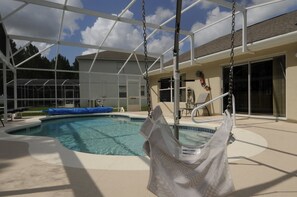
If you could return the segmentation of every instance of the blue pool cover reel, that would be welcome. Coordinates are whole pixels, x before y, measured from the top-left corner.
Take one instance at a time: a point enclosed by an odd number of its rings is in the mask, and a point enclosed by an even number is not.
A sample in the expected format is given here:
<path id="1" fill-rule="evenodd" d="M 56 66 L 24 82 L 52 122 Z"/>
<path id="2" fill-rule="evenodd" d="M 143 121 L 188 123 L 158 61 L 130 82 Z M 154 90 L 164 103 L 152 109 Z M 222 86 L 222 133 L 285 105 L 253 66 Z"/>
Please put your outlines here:
<path id="1" fill-rule="evenodd" d="M 72 114 L 81 114 L 98 113 L 106 113 L 114 111 L 112 107 L 88 107 L 86 108 L 50 108 L 46 110 L 44 110 L 44 112 L 50 115 L 55 115 Z"/>

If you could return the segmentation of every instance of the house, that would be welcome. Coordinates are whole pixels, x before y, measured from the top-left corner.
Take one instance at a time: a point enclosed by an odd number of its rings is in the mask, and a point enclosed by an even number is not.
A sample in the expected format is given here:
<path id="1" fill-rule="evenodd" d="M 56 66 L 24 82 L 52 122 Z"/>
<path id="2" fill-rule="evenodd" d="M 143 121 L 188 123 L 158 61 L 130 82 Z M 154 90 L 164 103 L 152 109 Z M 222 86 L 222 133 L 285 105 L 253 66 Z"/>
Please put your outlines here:
<path id="1" fill-rule="evenodd" d="M 80 107 L 103 105 L 106 106 L 112 106 L 118 108 L 123 107 L 129 111 L 137 111 L 141 110 L 141 106 L 147 106 L 146 101 L 147 102 L 145 90 L 146 84 L 142 74 L 145 72 L 144 55 L 126 53 L 122 52 L 108 51 L 103 51 L 98 54 L 93 64 L 93 61 L 96 54 L 83 55 L 76 57 L 79 63 L 79 67 L 80 75 L 79 73 L 80 93 Z M 150 65 L 156 61 L 156 59 L 152 57 L 148 57 L 148 65 Z"/>
<path id="2" fill-rule="evenodd" d="M 297 11 L 293 11 L 247 27 L 247 42 L 248 52 L 242 52 L 241 39 L 242 31 L 240 30 L 235 32 L 235 48 L 234 67 L 233 71 L 234 75 L 234 94 L 236 102 L 236 111 L 237 115 L 274 118 L 283 119 L 291 121 L 297 121 L 297 109 L 296 105 L 297 89 Z M 205 92 L 209 92 L 209 99 L 213 99 L 228 91 L 228 80 L 230 56 L 231 35 L 226 35 L 205 44 L 194 49 L 194 54 L 195 60 L 192 65 L 190 59 L 191 55 L 189 51 L 179 56 L 180 61 L 181 85 L 180 89 L 181 95 L 180 99 L 182 108 L 185 104 L 187 87 L 193 89 L 196 95 Z M 172 113 L 173 109 L 173 97 L 172 99 L 173 84 L 171 79 L 173 70 L 172 61 L 165 63 L 165 67 L 161 73 L 157 70 L 150 72 L 150 83 L 153 90 L 158 93 L 158 96 L 152 94 L 152 100 L 153 106 L 160 105 L 165 113 Z M 221 114 L 226 107 L 226 99 L 214 102 L 208 106 L 212 114 Z M 199 73 L 204 73 L 206 84 L 212 88 L 208 91 L 200 85 Z M 193 82 L 186 81 L 193 79 Z"/>

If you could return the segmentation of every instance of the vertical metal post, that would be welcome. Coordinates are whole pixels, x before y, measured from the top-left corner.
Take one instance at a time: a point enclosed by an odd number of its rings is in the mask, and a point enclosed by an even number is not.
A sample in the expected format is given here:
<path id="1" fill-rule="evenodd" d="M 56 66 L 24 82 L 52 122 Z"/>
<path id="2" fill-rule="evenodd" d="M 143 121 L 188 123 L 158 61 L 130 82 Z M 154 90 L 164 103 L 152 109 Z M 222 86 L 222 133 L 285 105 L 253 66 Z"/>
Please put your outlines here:
<path id="1" fill-rule="evenodd" d="M 194 52 L 195 48 L 194 46 L 195 44 L 195 38 L 193 33 L 191 36 L 190 34 L 190 46 L 191 54 L 190 52 L 191 56 L 191 65 L 195 64 L 194 63 L 195 54 L 194 56 L 194 54 L 195 50 Z"/>
<path id="2" fill-rule="evenodd" d="M 233 115 L 232 119 L 233 117 L 233 127 L 236 127 L 236 113 L 235 102 L 235 98 L 233 94 L 232 95 L 232 103 Z"/>
<path id="3" fill-rule="evenodd" d="M 176 19 L 175 28 L 174 47 L 173 51 L 174 67 L 174 135 L 177 140 L 179 139 L 179 128 L 178 128 L 180 116 L 179 102 L 180 96 L 179 87 L 180 89 L 180 80 L 179 61 L 179 36 L 180 24 L 181 14 L 182 0 L 177 0 L 176 9 Z"/>
<path id="4" fill-rule="evenodd" d="M 248 48 L 247 50 L 247 11 L 246 8 L 243 12 L 242 10 L 242 51 L 243 53 L 247 52 Z"/>
<path id="5" fill-rule="evenodd" d="M 164 57 L 163 53 L 160 57 L 160 71 L 161 73 L 164 69 Z"/>
<path id="6" fill-rule="evenodd" d="M 91 78 L 92 76 L 90 72 L 88 74 L 88 107 L 94 107 L 92 106 L 91 95 Z"/>
<path id="7" fill-rule="evenodd" d="M 4 122 L 7 122 L 7 75 L 6 64 L 7 63 L 3 62 L 3 97 L 4 101 L 3 99 L 4 107 L 4 112 L 3 116 Z M 8 56 L 9 58 L 8 45 L 9 39 L 6 37 L 6 60 L 9 62 Z"/>
<path id="8" fill-rule="evenodd" d="M 139 85 L 139 101 L 140 109 L 141 111 L 142 101 L 141 89 L 142 85 L 142 77 L 138 77 Z"/>
<path id="9" fill-rule="evenodd" d="M 17 101 L 18 98 L 17 93 L 17 69 L 15 69 L 14 73 L 13 71 L 14 79 L 14 107 L 16 110 L 18 106 Z"/>
<path id="10" fill-rule="evenodd" d="M 178 56 L 174 58 L 175 65 L 174 72 L 174 137 L 175 135 L 176 139 L 179 139 L 179 128 L 178 128 L 180 116 L 179 107 L 179 99 L 180 95 L 179 93 L 180 83 L 179 85 L 180 79 L 180 74 L 178 68 Z"/>
<path id="11" fill-rule="evenodd" d="M 14 107 L 16 110 L 18 106 L 17 101 L 18 98 L 17 93 L 17 69 L 13 68 L 13 71 L 12 69 L 14 80 L 13 78 L 14 84 Z M 10 42 L 8 42 L 8 45 L 9 51 L 8 56 L 9 54 L 9 53 L 12 55 L 10 55 L 13 65 L 14 66 L 15 66 L 15 62 L 13 56 L 12 50 Z"/>
<path id="12" fill-rule="evenodd" d="M 43 106 L 45 106 L 45 87 L 43 83 L 43 89 L 42 87 L 43 91 Z"/>
<path id="13" fill-rule="evenodd" d="M 127 110 L 128 112 L 129 100 L 129 93 L 128 80 L 129 80 L 127 75 L 125 75 L 126 81 L 126 102 Z"/>
<path id="14" fill-rule="evenodd" d="M 24 106 L 27 106 L 27 96 L 26 91 L 26 87 L 24 84 L 23 89 L 23 100 Z"/>
<path id="15" fill-rule="evenodd" d="M 120 95 L 119 97 L 120 91 L 120 82 L 119 75 L 117 75 L 117 87 L 118 91 L 117 96 L 118 110 L 119 113 L 120 110 Z"/>
<path id="16" fill-rule="evenodd" d="M 58 103 L 57 98 L 58 98 L 57 83 L 57 73 L 56 68 L 54 74 L 55 72 L 55 87 L 54 85 L 55 89 L 55 107 L 57 108 L 58 107 Z M 58 59 L 58 55 L 56 58 Z"/>

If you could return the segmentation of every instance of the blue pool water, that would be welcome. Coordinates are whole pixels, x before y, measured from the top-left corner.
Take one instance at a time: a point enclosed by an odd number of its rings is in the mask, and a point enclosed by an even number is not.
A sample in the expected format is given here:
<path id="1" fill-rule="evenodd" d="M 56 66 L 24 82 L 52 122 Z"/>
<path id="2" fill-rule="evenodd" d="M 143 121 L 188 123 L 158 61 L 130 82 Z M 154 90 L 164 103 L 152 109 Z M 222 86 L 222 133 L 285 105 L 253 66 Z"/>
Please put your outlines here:
<path id="1" fill-rule="evenodd" d="M 144 155 L 142 148 L 145 139 L 139 134 L 139 130 L 144 120 L 145 119 L 130 119 L 129 117 L 119 116 L 89 116 L 87 117 L 77 117 L 57 119 L 43 121 L 40 126 L 17 130 L 9 133 L 15 135 L 44 136 L 52 137 L 59 140 L 63 145 L 69 149 L 82 152 L 105 155 L 129 155 L 140 156 Z M 209 140 L 213 133 L 213 131 L 209 129 L 202 129 L 190 127 L 181 127 L 180 132 L 180 139 L 181 143 L 199 146 L 203 144 Z"/>

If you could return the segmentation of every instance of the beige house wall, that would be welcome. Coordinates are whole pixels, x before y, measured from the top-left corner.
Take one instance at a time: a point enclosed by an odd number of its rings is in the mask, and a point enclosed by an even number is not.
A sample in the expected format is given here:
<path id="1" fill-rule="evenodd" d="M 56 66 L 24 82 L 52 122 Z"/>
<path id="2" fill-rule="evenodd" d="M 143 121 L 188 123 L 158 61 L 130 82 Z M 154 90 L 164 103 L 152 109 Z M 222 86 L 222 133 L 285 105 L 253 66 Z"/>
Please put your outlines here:
<path id="1" fill-rule="evenodd" d="M 239 64 L 246 63 L 250 61 L 254 61 L 263 60 L 277 56 L 282 55 L 286 55 L 286 118 L 291 121 L 297 121 L 297 104 L 296 100 L 297 96 L 297 59 L 296 55 L 297 51 L 297 43 L 291 43 L 293 44 L 284 45 L 280 47 L 276 47 L 264 50 L 258 51 L 242 54 L 237 54 L 235 58 L 235 64 Z M 222 94 L 222 67 L 229 65 L 229 57 L 221 60 L 217 61 L 210 62 L 205 64 L 199 64 L 192 66 L 181 66 L 180 73 L 182 74 L 186 74 L 186 79 L 195 79 L 195 82 L 186 82 L 186 87 L 194 89 L 197 100 L 199 94 L 207 91 L 202 87 L 201 87 L 199 79 L 197 78 L 195 74 L 197 70 L 201 71 L 204 73 L 206 84 L 211 87 L 210 94 L 210 100 Z M 164 103 L 160 102 L 158 97 L 159 93 L 159 85 L 158 81 L 162 78 L 172 76 L 172 71 L 165 71 L 158 74 L 154 74 L 150 79 L 151 86 L 153 90 L 152 95 L 152 101 L 153 107 L 160 105 L 164 113 L 168 115 L 173 113 L 173 103 L 169 102 Z M 222 113 L 222 100 L 218 100 L 208 106 L 208 107 L 212 115 Z M 185 102 L 180 102 L 180 108 L 185 107 Z"/>
<path id="2" fill-rule="evenodd" d="M 286 101 L 287 106 L 286 108 L 287 118 L 288 120 L 297 122 L 297 45 L 296 43 L 287 48 L 287 54 L 286 58 L 287 62 L 286 76 L 287 80 L 286 87 Z"/>

